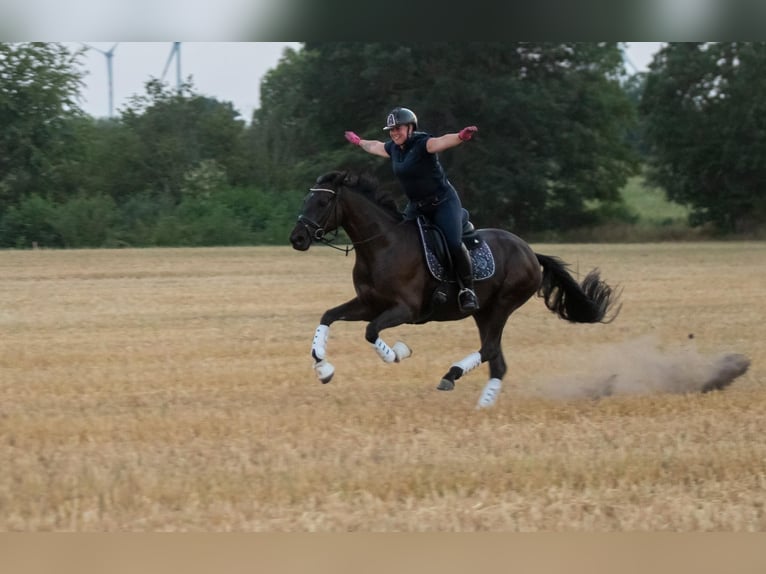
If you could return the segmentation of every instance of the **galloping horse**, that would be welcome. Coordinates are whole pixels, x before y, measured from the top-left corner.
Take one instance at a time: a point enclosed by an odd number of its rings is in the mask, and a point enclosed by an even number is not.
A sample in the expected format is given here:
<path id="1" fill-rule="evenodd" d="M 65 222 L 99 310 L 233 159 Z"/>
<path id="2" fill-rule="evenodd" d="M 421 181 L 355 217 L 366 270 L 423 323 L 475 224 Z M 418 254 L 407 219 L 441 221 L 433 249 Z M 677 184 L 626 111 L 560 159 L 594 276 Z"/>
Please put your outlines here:
<path id="1" fill-rule="evenodd" d="M 457 303 L 458 286 L 455 282 L 438 279 L 428 268 L 418 223 L 405 220 L 391 196 L 378 188 L 374 179 L 354 173 L 334 171 L 319 177 L 304 200 L 302 209 L 289 240 L 296 250 L 305 251 L 316 241 L 328 242 L 326 235 L 343 227 L 357 253 L 352 276 L 357 297 L 324 312 L 313 338 L 312 351 L 316 376 L 323 384 L 331 381 L 336 368 L 325 358 L 329 328 L 336 321 L 368 321 L 365 337 L 385 363 L 398 362 L 412 355 L 406 343 L 398 342 L 390 347 L 380 336 L 381 331 L 406 323 L 419 324 L 435 321 L 451 321 L 465 319 L 470 314 L 460 310 Z M 479 350 L 452 364 L 437 386 L 438 390 L 453 390 L 456 380 L 484 362 L 489 362 L 490 378 L 479 399 L 478 408 L 495 404 L 507 368 L 501 345 L 503 330 L 510 315 L 536 293 L 543 298 L 548 309 L 567 321 L 575 323 L 609 323 L 620 310 L 614 307 L 619 295 L 599 277 L 599 269 L 593 269 L 579 285 L 559 258 L 538 254 L 521 238 L 505 230 L 488 228 L 475 231 L 479 239 L 491 253 L 491 275 L 474 282 L 481 308 L 471 313 L 479 331 L 481 346 Z"/>

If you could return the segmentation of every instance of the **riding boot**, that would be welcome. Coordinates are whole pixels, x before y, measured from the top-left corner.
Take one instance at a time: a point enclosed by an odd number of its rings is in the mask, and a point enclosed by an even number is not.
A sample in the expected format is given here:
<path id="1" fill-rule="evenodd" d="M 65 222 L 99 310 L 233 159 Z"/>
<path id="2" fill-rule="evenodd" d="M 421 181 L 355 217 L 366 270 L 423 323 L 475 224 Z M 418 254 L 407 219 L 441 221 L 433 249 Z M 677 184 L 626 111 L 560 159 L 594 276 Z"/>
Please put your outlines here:
<path id="1" fill-rule="evenodd" d="M 461 289 L 458 295 L 458 303 L 461 310 L 471 312 L 479 309 L 479 305 L 477 297 L 474 291 L 473 278 L 472 263 L 468 249 L 462 244 L 457 256 L 453 262 L 459 284 Z"/>

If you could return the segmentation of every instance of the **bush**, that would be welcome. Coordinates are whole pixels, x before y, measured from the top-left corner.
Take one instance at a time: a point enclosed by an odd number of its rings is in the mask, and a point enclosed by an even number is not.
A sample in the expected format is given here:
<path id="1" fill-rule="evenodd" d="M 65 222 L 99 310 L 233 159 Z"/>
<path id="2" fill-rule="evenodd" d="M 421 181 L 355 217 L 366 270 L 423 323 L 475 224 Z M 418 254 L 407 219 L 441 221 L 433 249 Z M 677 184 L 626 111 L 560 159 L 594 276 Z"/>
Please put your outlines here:
<path id="1" fill-rule="evenodd" d="M 100 195 L 88 197 L 80 195 L 58 206 L 51 216 L 51 225 L 61 237 L 66 247 L 112 247 L 120 244 L 118 229 L 120 214 L 114 201 L 111 197 Z"/>
<path id="2" fill-rule="evenodd" d="M 214 200 L 202 198 L 184 199 L 177 211 L 179 222 L 184 232 L 184 244 L 199 246 L 238 245 L 250 243 L 252 239 L 250 231 L 245 223 L 228 207 Z"/>
<path id="3" fill-rule="evenodd" d="M 0 219 L 0 247 L 30 248 L 35 246 L 46 247 L 63 247 L 64 242 L 60 234 L 53 224 L 56 208 L 55 204 L 36 194 L 32 194 L 21 199 L 18 205 L 10 207 Z"/>

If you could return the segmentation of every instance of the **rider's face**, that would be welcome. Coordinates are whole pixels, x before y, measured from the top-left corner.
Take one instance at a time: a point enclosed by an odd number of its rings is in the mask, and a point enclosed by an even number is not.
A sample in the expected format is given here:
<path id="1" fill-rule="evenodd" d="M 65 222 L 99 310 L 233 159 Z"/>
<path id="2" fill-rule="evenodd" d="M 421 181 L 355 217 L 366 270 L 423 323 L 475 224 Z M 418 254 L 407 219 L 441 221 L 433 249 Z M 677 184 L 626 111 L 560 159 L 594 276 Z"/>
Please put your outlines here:
<path id="1" fill-rule="evenodd" d="M 403 145 L 407 138 L 409 134 L 410 125 L 397 125 L 389 130 L 390 136 L 393 141 L 396 145 Z"/>

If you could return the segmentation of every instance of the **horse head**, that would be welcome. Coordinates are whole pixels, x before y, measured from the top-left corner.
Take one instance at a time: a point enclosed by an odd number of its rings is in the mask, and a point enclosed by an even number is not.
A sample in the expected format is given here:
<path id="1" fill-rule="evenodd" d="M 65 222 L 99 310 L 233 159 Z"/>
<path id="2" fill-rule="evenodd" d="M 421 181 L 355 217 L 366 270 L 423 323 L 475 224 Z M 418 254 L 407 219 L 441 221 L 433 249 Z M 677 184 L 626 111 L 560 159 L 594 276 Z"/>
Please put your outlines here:
<path id="1" fill-rule="evenodd" d="M 373 177 L 342 171 L 332 171 L 319 177 L 310 189 L 304 200 L 300 215 L 290 235 L 290 242 L 295 250 L 306 251 L 314 241 L 327 242 L 326 235 L 335 231 L 344 225 L 350 218 L 364 214 L 352 213 L 345 200 L 351 199 L 353 195 L 365 196 L 371 205 L 377 204 L 385 209 L 397 209 L 392 199 L 388 204 L 384 195 L 378 193 L 377 181 Z M 345 191 L 360 192 L 349 194 Z"/>
<path id="2" fill-rule="evenodd" d="M 294 249 L 304 251 L 308 249 L 314 240 L 323 240 L 326 234 L 336 230 L 340 225 L 338 194 L 347 174 L 339 171 L 333 171 L 319 177 L 304 198 L 303 205 L 295 226 L 290 235 L 290 241 Z"/>

